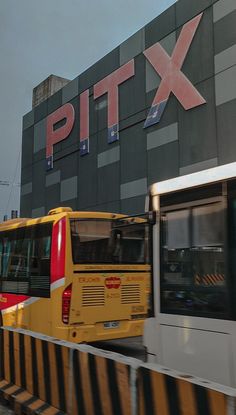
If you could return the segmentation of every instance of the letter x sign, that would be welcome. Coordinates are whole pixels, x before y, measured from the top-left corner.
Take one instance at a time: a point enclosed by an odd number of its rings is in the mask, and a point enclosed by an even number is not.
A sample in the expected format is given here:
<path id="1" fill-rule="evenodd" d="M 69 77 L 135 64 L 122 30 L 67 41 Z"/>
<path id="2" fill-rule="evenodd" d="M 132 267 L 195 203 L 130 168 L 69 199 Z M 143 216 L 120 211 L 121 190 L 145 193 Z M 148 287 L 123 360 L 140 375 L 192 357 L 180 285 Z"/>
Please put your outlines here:
<path id="1" fill-rule="evenodd" d="M 166 52 L 158 42 L 143 52 L 145 56 L 154 68 L 161 78 L 161 82 L 156 94 L 144 125 L 144 128 L 148 127 L 159 122 L 169 98 L 171 92 L 174 94 L 185 110 L 187 110 L 206 103 L 205 99 L 201 95 L 181 70 L 184 61 L 195 34 L 203 13 L 201 13 L 184 25 L 178 39 L 171 57 Z"/>

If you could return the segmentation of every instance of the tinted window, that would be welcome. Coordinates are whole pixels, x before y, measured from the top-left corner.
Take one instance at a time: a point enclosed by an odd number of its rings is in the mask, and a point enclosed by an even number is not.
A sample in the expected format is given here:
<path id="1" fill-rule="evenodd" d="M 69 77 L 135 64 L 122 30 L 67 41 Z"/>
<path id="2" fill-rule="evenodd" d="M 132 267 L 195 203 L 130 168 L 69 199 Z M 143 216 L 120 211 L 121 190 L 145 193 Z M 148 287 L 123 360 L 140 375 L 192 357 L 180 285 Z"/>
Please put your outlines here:
<path id="1" fill-rule="evenodd" d="M 20 228 L 10 231 L 0 233 L 0 260 L 1 292 L 17 293 L 35 296 L 50 297 L 50 258 L 51 244 L 52 222 L 45 224 L 40 224 L 33 226 Z"/>
<path id="2" fill-rule="evenodd" d="M 224 217 L 222 204 L 218 202 L 199 206 L 195 206 L 163 213 L 161 223 L 162 234 L 161 243 L 161 296 L 162 312 L 186 314 L 219 318 L 223 318 L 228 316 L 228 308 L 225 273 L 225 259 L 223 233 L 224 235 Z"/>
<path id="3" fill-rule="evenodd" d="M 102 220 L 71 220 L 71 234 L 73 259 L 74 263 L 115 263 L 119 264 L 126 263 L 138 263 L 142 264 L 148 262 L 148 254 L 147 250 L 148 242 L 148 227 L 146 223 L 123 225 L 119 226 L 116 221 Z"/>

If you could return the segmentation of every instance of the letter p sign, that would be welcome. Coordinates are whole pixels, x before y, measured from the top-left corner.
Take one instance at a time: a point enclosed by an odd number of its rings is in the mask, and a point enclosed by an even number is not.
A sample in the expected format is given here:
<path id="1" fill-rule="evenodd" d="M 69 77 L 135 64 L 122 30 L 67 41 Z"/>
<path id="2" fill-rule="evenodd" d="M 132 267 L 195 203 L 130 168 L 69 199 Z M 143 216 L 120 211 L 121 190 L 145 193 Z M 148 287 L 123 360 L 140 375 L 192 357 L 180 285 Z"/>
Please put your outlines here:
<path id="1" fill-rule="evenodd" d="M 71 104 L 67 103 L 51 114 L 47 117 L 46 134 L 46 169 L 49 170 L 53 168 L 53 145 L 67 138 L 71 131 L 73 127 L 75 118 L 75 113 L 74 108 Z"/>

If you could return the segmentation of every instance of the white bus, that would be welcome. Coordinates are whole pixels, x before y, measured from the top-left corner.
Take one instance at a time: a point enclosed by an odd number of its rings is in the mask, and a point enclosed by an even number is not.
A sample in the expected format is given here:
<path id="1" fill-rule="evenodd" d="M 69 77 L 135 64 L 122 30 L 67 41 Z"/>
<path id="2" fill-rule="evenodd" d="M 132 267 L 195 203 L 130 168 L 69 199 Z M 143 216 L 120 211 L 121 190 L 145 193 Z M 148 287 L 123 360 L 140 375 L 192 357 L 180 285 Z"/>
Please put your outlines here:
<path id="1" fill-rule="evenodd" d="M 148 361 L 158 363 L 177 370 L 230 386 L 236 387 L 236 162 L 153 184 L 150 189 L 150 207 L 156 214 L 156 222 L 153 228 L 153 316 L 145 321 L 144 341 L 148 354 Z"/>

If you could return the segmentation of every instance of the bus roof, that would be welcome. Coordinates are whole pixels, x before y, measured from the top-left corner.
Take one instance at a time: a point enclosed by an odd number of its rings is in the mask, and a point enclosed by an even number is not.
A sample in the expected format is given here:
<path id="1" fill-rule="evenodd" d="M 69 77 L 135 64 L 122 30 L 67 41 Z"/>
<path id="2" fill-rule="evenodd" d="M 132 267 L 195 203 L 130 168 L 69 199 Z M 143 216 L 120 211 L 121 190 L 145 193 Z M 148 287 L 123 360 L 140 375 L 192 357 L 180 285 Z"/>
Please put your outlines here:
<path id="1" fill-rule="evenodd" d="M 181 176 L 163 181 L 155 183 L 150 186 L 150 193 L 152 196 L 170 193 L 195 187 L 225 180 L 227 179 L 236 177 L 236 162 L 231 163 L 204 170 L 190 174 Z"/>
<path id="2" fill-rule="evenodd" d="M 56 222 L 63 217 L 67 216 L 71 219 L 80 219 L 78 218 L 87 219 L 109 219 L 111 220 L 124 219 L 127 217 L 128 221 L 130 219 L 127 215 L 115 213 L 106 212 L 90 211 L 72 211 L 72 209 L 64 208 L 66 209 L 60 208 L 56 208 L 50 211 L 49 211 L 48 215 L 43 216 L 38 218 L 18 218 L 6 221 L 0 223 L 0 232 L 9 229 L 15 229 L 19 227 L 28 226 L 48 222 Z M 135 218 L 135 222 L 140 222 L 139 218 Z"/>

